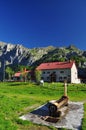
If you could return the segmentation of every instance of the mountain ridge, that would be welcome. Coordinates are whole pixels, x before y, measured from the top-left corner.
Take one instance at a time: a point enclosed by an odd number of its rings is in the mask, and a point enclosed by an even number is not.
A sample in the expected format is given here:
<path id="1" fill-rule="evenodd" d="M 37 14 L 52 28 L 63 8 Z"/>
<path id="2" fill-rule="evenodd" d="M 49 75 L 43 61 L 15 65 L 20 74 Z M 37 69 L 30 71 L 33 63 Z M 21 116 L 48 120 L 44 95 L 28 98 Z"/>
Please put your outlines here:
<path id="1" fill-rule="evenodd" d="M 67 47 L 56 47 L 52 46 L 44 47 L 32 48 L 32 49 L 24 47 L 23 45 L 19 44 L 14 44 L 2 42 L 0 42 L 0 61 L 2 62 L 4 58 L 6 65 L 18 65 L 16 64 L 25 65 L 34 65 L 38 64 L 37 65 L 41 63 L 42 62 L 47 62 L 62 61 L 66 61 L 71 59 L 76 61 L 77 62 L 79 67 L 81 67 L 85 68 L 86 66 L 86 51 L 81 50 L 76 47 L 74 46 L 76 45 L 71 45 Z"/>

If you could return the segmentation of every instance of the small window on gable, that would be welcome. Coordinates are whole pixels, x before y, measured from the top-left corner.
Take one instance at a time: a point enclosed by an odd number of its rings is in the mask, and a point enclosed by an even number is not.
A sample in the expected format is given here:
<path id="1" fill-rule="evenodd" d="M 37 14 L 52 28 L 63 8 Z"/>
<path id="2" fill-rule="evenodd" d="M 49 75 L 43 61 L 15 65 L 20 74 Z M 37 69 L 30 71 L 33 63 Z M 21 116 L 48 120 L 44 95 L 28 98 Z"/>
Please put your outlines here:
<path id="1" fill-rule="evenodd" d="M 47 73 L 48 74 L 50 74 L 49 70 Z"/>

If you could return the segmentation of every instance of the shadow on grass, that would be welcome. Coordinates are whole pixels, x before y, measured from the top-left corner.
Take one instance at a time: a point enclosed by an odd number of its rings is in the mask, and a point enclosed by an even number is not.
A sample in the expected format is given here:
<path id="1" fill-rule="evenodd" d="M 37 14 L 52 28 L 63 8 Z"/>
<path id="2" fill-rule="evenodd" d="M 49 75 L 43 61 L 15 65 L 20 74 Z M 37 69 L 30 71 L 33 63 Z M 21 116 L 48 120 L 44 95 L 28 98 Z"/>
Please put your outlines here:
<path id="1" fill-rule="evenodd" d="M 24 85 L 28 85 L 28 82 L 14 82 L 12 83 L 13 82 L 9 83 L 9 86 L 19 86 Z"/>
<path id="2" fill-rule="evenodd" d="M 46 104 L 31 112 L 31 113 L 36 115 L 43 116 L 49 116 L 49 110 L 48 109 L 49 103 Z"/>

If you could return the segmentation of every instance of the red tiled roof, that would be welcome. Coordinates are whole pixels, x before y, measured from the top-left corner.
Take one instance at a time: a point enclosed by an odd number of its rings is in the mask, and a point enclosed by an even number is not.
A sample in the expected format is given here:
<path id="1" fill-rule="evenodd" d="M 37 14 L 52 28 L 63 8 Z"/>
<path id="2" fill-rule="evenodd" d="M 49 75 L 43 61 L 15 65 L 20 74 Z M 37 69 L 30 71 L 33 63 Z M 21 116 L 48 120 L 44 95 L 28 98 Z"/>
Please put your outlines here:
<path id="1" fill-rule="evenodd" d="M 44 63 L 40 64 L 36 69 L 38 70 L 42 70 L 53 69 L 59 69 L 72 68 L 73 63 L 76 63 L 73 61 L 68 61 L 66 62 L 56 62 Z"/>
<path id="2" fill-rule="evenodd" d="M 13 75 L 16 77 L 20 77 L 21 73 L 22 72 L 18 72 Z"/>
<path id="3" fill-rule="evenodd" d="M 22 73 L 23 72 L 18 72 L 14 74 L 14 77 L 20 77 L 20 76 Z M 31 71 L 25 71 L 27 73 Z"/>

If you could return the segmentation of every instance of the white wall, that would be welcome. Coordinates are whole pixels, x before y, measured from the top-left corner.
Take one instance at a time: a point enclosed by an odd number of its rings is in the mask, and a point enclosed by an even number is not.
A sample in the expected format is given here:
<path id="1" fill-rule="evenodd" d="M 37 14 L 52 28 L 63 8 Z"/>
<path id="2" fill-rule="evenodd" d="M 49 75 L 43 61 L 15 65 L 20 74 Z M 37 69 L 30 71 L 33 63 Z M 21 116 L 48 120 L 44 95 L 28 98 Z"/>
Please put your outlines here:
<path id="1" fill-rule="evenodd" d="M 78 79 L 78 73 L 75 63 L 74 63 L 71 69 L 71 83 L 80 83 L 80 79 Z"/>
<path id="2" fill-rule="evenodd" d="M 46 81 L 50 81 L 50 78 L 47 78 L 51 75 L 49 74 L 52 74 L 54 71 L 56 75 L 56 79 L 57 83 L 59 81 L 64 81 L 66 77 L 67 80 L 68 78 L 70 82 L 71 80 L 71 70 L 69 69 L 56 69 L 54 70 L 43 70 L 42 75 L 42 76 L 45 82 Z M 60 72 L 63 71 L 63 73 Z M 45 72 L 45 73 L 44 74 L 44 72 Z M 62 79 L 61 80 L 61 78 L 62 78 Z"/>

